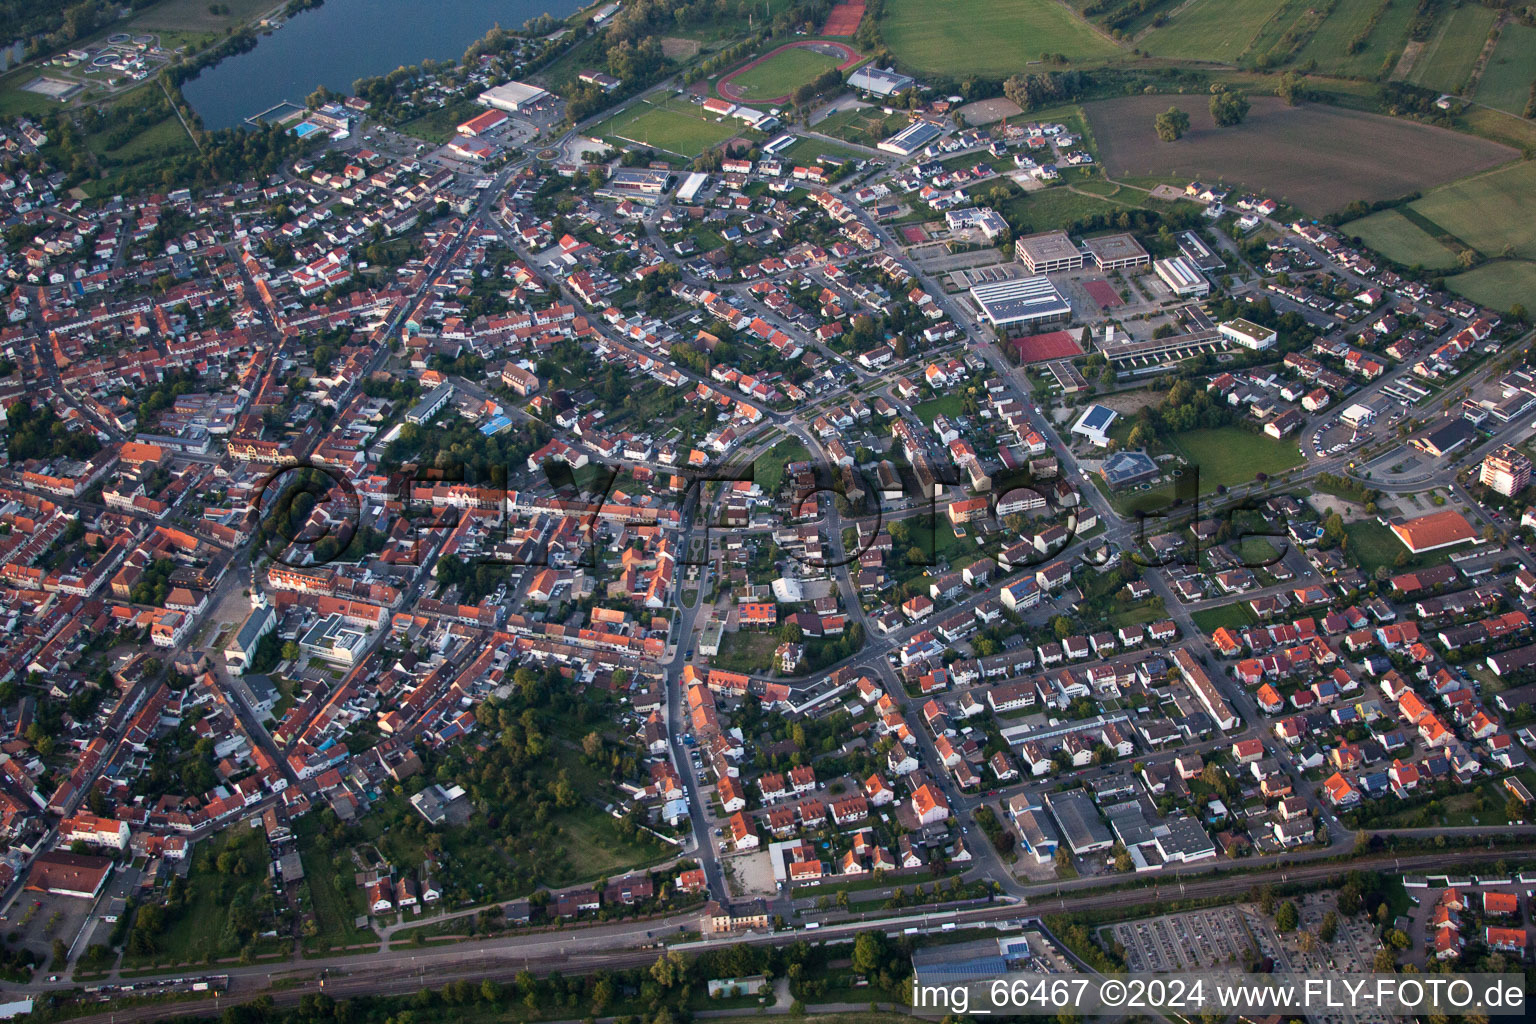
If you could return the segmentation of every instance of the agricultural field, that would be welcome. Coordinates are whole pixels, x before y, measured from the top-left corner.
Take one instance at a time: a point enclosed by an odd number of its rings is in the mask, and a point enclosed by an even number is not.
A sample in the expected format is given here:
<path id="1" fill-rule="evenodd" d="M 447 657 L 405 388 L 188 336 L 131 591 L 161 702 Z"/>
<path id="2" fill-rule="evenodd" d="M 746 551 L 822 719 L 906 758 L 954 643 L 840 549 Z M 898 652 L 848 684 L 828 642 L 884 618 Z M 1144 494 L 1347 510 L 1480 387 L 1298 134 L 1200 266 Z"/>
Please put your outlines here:
<path id="1" fill-rule="evenodd" d="M 1284 2 L 1253 36 L 1242 55 L 1243 64 L 1262 67 L 1279 67 L 1289 63 L 1295 52 L 1309 42 L 1331 13 L 1325 5 L 1314 4 L 1308 0 L 1284 0 Z"/>
<path id="2" fill-rule="evenodd" d="M 789 96 L 796 88 L 813 80 L 825 71 L 835 68 L 842 62 L 841 58 L 822 53 L 803 47 L 796 47 L 771 54 L 755 65 L 732 77 L 729 83 L 739 99 L 748 102 L 766 102 Z"/>
<path id="3" fill-rule="evenodd" d="M 1141 47 L 1154 55 L 1213 62 L 1236 63 L 1247 51 L 1251 42 L 1282 7 L 1286 0 L 1195 0 L 1177 7 L 1165 25 L 1148 32 L 1139 42 Z"/>
<path id="4" fill-rule="evenodd" d="M 1423 218 L 1488 256 L 1498 256 L 1509 246 L 1516 255 L 1536 259 L 1536 162 L 1521 162 L 1492 172 L 1453 183 L 1429 193 L 1411 204 L 1411 209 Z"/>
<path id="5" fill-rule="evenodd" d="M 1322 215 L 1357 199 L 1382 200 L 1425 189 L 1510 160 L 1519 154 L 1507 147 L 1433 127 L 1364 112 L 1312 104 L 1290 107 L 1273 97 L 1254 97 L 1247 121 L 1230 129 L 1215 126 L 1204 96 L 1149 95 L 1093 102 L 1083 105 L 1100 148 L 1100 162 L 1111 175 L 1205 178 L 1260 190 L 1311 215 Z M 1192 131 L 1176 143 L 1159 141 L 1153 128 L 1155 116 L 1172 105 L 1188 112 Z M 1413 162 L 1398 159 L 1403 152 L 1416 154 Z"/>
<path id="6" fill-rule="evenodd" d="M 1468 4 L 1456 8 L 1438 24 L 1409 70 L 1407 78 L 1412 84 L 1449 93 L 1458 93 L 1464 86 L 1498 16 L 1496 12 L 1476 4 Z"/>
<path id="7" fill-rule="evenodd" d="M 1316 61 L 1318 71 L 1325 74 L 1355 77 L 1375 77 L 1390 69 L 1389 62 L 1395 64 L 1405 44 L 1408 24 L 1416 9 L 1412 0 L 1351 0 L 1339 3 L 1320 27 L 1295 56 L 1294 61 L 1299 64 Z M 1366 38 L 1364 48 L 1353 54 L 1347 52 L 1351 41 L 1366 29 L 1382 2 L 1387 5 Z"/>
<path id="8" fill-rule="evenodd" d="M 1398 210 L 1384 210 L 1349 224 L 1345 230 L 1361 238 L 1369 248 L 1406 266 L 1418 265 L 1430 269 L 1445 269 L 1456 265 L 1456 254 Z"/>
<path id="9" fill-rule="evenodd" d="M 1536 262 L 1525 260 L 1495 260 L 1448 279 L 1448 287 L 1478 304 L 1506 311 L 1516 304 L 1522 305 L 1528 310 L 1536 309 Z"/>
<path id="10" fill-rule="evenodd" d="M 659 104 L 641 101 L 621 111 L 592 129 L 588 134 L 614 142 L 642 145 L 688 159 L 741 134 L 746 129 L 739 120 L 716 121 L 703 112 L 696 104 L 682 99 L 670 98 Z"/>
<path id="11" fill-rule="evenodd" d="M 1479 82 L 1475 98 L 1478 102 L 1518 116 L 1522 114 L 1529 99 L 1532 81 L 1536 78 L 1536 28 L 1511 22 L 1502 29 L 1499 40 Z"/>
<path id="12" fill-rule="evenodd" d="M 958 77 L 974 74 L 1005 76 L 1026 70 L 1027 64 L 1046 53 L 1063 53 L 1070 61 L 1102 61 L 1124 52 L 1120 46 L 1053 0 L 886 0 L 881 28 L 886 46 L 905 65 L 921 73 L 952 75 Z"/>
<path id="13" fill-rule="evenodd" d="M 229 27 L 246 23 L 277 6 L 270 0 L 223 0 L 221 5 L 210 4 L 205 0 L 162 0 L 132 18 L 124 26 L 115 26 L 112 31 L 147 32 L 170 30 L 186 33 L 221 34 Z M 219 14 L 210 9 L 217 6 Z"/>

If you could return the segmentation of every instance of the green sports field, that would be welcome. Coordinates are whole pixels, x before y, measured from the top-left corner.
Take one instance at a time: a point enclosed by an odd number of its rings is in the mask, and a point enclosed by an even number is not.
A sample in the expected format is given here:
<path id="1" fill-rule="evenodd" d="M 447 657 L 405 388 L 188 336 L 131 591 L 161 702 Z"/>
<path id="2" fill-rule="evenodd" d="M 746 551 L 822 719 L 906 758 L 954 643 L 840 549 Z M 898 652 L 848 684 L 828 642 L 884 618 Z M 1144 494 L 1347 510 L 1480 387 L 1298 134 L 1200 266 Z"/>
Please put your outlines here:
<path id="1" fill-rule="evenodd" d="M 1059 53 L 1074 61 L 1093 61 L 1116 56 L 1124 51 L 1056 0 L 886 0 L 881 26 L 885 44 L 904 65 L 921 72 L 961 76 L 980 74 L 1004 76 L 1029 70 L 1028 64 L 1046 53 Z"/>
<path id="2" fill-rule="evenodd" d="M 1472 301 L 1491 308 L 1507 311 L 1515 304 L 1521 304 L 1528 310 L 1536 309 L 1536 262 L 1524 260 L 1496 260 L 1446 280 L 1448 287 Z"/>
<path id="3" fill-rule="evenodd" d="M 1349 224 L 1345 230 L 1360 237 L 1372 249 L 1406 266 L 1419 265 L 1426 268 L 1445 269 L 1455 265 L 1457 255 L 1398 210 L 1384 210 Z"/>
<path id="4" fill-rule="evenodd" d="M 762 102 L 788 96 L 801 85 L 810 82 L 824 72 L 838 66 L 840 59 L 802 47 L 797 47 L 774 54 L 755 66 L 731 79 L 730 85 L 740 93 L 741 98 L 749 102 Z"/>
<path id="5" fill-rule="evenodd" d="M 1140 40 L 1140 47 L 1156 55 L 1203 61 L 1236 62 L 1270 20 L 1276 16 L 1285 0 L 1195 0 L 1187 5 L 1178 7 L 1165 25 L 1150 32 Z"/>
<path id="6" fill-rule="evenodd" d="M 1184 454 L 1190 465 L 1200 467 L 1200 493 L 1208 493 L 1220 485 L 1232 486 L 1250 482 L 1261 472 L 1273 476 L 1294 468 L 1303 463 L 1304 459 L 1294 440 L 1277 441 L 1264 435 L 1233 427 L 1223 427 L 1215 429 L 1200 429 L 1176 435 L 1173 442 Z"/>
<path id="7" fill-rule="evenodd" d="M 1442 18 L 1422 50 L 1408 75 L 1410 81 L 1425 88 L 1451 93 L 1459 92 L 1465 84 L 1497 18 L 1496 12 L 1478 5 L 1468 4 L 1455 9 Z"/>
<path id="8" fill-rule="evenodd" d="M 1480 80 L 1476 95 L 1476 101 L 1516 115 L 1522 114 L 1528 100 L 1531 83 L 1536 77 L 1536 28 L 1510 23 L 1502 29 L 1496 48 Z"/>
<path id="9" fill-rule="evenodd" d="M 1410 205 L 1415 212 L 1488 256 L 1500 255 L 1509 245 L 1520 256 L 1536 259 L 1536 162 L 1525 161 L 1438 188 Z"/>
<path id="10" fill-rule="evenodd" d="M 718 122 L 710 118 L 696 105 L 684 100 L 669 99 L 661 106 L 642 101 L 627 108 L 593 129 L 592 135 L 619 143 L 638 144 L 690 159 L 709 149 L 743 133 L 744 127 L 740 121 L 732 120 Z"/>

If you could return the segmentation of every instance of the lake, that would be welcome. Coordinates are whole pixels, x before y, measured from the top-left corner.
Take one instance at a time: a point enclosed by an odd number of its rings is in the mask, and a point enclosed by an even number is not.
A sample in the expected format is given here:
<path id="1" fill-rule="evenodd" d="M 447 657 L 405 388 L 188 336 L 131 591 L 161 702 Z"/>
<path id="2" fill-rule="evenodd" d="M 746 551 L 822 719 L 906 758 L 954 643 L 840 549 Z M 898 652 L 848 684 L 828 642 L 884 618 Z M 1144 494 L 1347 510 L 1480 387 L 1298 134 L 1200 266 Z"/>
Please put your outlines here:
<path id="1" fill-rule="evenodd" d="M 322 7 L 297 14 L 270 36 L 261 36 L 254 50 L 228 58 L 184 85 L 182 92 L 209 129 L 228 128 L 285 100 L 299 103 L 320 85 L 348 94 L 354 81 L 429 59 L 455 59 L 495 25 L 514 30 L 542 12 L 564 18 L 582 6 L 582 0 L 326 0 Z"/>

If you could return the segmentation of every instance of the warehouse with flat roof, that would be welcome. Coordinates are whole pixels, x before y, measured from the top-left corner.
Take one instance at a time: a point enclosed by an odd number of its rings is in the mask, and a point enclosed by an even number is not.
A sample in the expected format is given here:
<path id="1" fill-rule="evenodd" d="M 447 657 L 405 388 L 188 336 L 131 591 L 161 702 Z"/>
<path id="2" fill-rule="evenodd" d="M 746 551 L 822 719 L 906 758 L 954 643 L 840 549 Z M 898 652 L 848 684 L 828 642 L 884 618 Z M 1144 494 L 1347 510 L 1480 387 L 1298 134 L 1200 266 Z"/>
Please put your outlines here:
<path id="1" fill-rule="evenodd" d="M 478 102 L 482 105 L 514 113 L 529 109 L 553 97 L 546 89 L 532 85 L 514 81 L 486 90 L 479 94 Z"/>
<path id="2" fill-rule="evenodd" d="M 1085 256 L 1072 242 L 1065 231 L 1055 230 L 1021 237 L 1015 240 L 1015 257 L 1026 266 L 1032 275 L 1083 268 Z"/>
<path id="3" fill-rule="evenodd" d="M 1210 288 L 1209 281 L 1182 256 L 1155 261 L 1154 272 L 1178 297 L 1203 297 L 1209 294 Z"/>
<path id="4" fill-rule="evenodd" d="M 1072 852 L 1078 856 L 1109 849 L 1114 843 L 1114 837 L 1102 819 L 1097 809 L 1084 790 L 1075 789 L 1064 792 L 1046 794 L 1045 801 Z"/>
<path id="5" fill-rule="evenodd" d="M 1070 320 L 1072 311 L 1070 303 L 1049 280 L 1043 277 L 1030 277 L 975 285 L 970 290 L 971 296 L 986 319 L 996 328 L 1002 331 L 1032 327 L 1039 324 Z"/>
<path id="6" fill-rule="evenodd" d="M 909 157 L 918 152 L 941 135 L 942 131 L 936 124 L 923 120 L 916 120 L 895 135 L 877 144 L 879 150 L 903 157 Z"/>
<path id="7" fill-rule="evenodd" d="M 1084 239 L 1082 247 L 1102 270 L 1120 270 L 1148 264 L 1150 260 L 1148 253 L 1130 233 L 1120 233 Z"/>

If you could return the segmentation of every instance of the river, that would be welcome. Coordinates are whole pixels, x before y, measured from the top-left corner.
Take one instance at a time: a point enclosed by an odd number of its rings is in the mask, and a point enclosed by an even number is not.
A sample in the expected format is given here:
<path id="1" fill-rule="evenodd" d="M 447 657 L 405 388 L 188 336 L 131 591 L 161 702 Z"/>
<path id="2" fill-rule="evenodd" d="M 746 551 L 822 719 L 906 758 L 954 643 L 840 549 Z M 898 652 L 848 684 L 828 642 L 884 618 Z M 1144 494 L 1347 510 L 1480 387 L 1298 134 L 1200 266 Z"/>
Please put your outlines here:
<path id="1" fill-rule="evenodd" d="M 297 14 L 270 36 L 261 36 L 255 49 L 226 59 L 183 85 L 182 92 L 210 130 L 230 127 L 285 100 L 299 103 L 320 84 L 346 94 L 357 79 L 381 74 L 428 59 L 458 59 L 467 47 L 496 24 L 512 30 L 544 12 L 563 18 L 582 6 L 582 0 L 326 0 L 323 6 Z"/>

